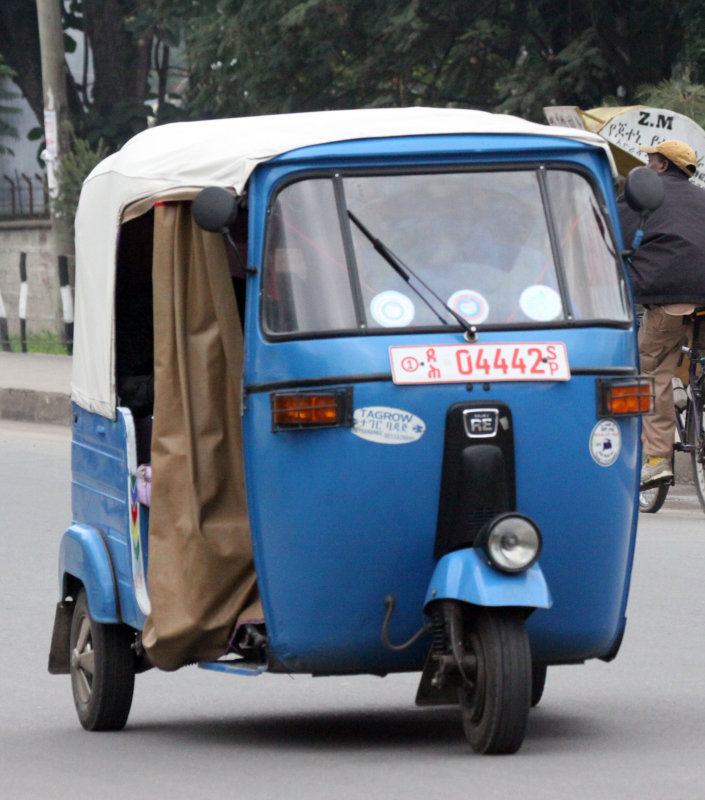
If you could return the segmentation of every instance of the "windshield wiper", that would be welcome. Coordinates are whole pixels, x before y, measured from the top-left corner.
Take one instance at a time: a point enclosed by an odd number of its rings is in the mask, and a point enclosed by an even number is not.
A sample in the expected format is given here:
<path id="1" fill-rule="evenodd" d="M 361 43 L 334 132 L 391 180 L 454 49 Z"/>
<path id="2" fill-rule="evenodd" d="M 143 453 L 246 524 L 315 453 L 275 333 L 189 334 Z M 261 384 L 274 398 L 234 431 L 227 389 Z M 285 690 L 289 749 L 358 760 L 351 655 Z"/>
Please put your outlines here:
<path id="1" fill-rule="evenodd" d="M 434 290 L 397 256 L 360 221 L 353 212 L 348 209 L 347 214 L 352 221 L 370 242 L 374 248 L 406 283 L 444 325 L 450 324 L 438 312 L 423 293 L 411 282 L 411 277 L 423 286 L 426 290 L 460 325 L 465 331 L 470 340 L 474 340 L 477 336 L 477 330 L 475 326 L 449 306 Z"/>

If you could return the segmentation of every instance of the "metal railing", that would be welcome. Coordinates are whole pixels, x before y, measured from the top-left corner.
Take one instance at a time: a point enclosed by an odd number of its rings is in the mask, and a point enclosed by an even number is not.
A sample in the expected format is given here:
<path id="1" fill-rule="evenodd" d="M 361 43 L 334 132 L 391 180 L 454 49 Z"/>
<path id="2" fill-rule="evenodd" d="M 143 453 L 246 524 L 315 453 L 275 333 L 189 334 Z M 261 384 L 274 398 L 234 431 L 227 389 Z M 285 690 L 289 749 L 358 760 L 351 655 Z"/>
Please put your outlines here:
<path id="1" fill-rule="evenodd" d="M 5 219 L 9 220 L 14 219 L 41 218 L 47 217 L 49 213 L 49 201 L 45 183 L 43 177 L 38 173 L 30 176 L 25 173 L 17 173 L 13 175 L 3 174 L 0 181 L 0 220 Z"/>

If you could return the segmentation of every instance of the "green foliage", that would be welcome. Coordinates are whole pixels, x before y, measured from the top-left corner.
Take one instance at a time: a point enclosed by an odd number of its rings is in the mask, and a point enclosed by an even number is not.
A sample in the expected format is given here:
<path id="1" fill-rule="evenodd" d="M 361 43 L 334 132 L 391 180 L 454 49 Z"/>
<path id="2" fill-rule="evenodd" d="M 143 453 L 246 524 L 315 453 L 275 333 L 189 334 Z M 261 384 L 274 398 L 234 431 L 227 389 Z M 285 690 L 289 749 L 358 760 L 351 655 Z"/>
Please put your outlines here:
<path id="1" fill-rule="evenodd" d="M 5 105 L 6 102 L 14 100 L 18 98 L 17 94 L 5 89 L 0 85 L 0 138 L 18 138 L 18 130 L 5 119 L 6 115 L 17 114 L 19 111 L 18 107 Z M 0 82 L 8 78 L 12 78 L 14 73 L 3 61 L 1 54 L 0 57 Z M 0 154 L 6 153 L 13 154 L 12 150 L 0 142 Z"/>
<path id="2" fill-rule="evenodd" d="M 700 0 L 677 0 L 676 4 L 682 21 L 683 29 L 683 46 L 678 58 L 686 66 L 687 77 L 692 77 L 696 82 L 701 83 L 705 81 L 705 4 Z M 664 80 L 672 76 L 663 75 Z"/>
<path id="3" fill-rule="evenodd" d="M 36 334 L 28 334 L 25 341 L 27 353 L 40 353 L 47 354 L 66 355 L 67 351 L 67 347 L 59 334 L 48 331 L 43 331 Z M 10 351 L 15 352 L 22 352 L 22 342 L 19 334 L 10 334 L 9 339 Z"/>
<path id="4" fill-rule="evenodd" d="M 213 2 L 197 2 L 193 0 L 137 0 L 134 11 L 125 17 L 125 27 L 138 42 L 151 42 L 151 67 L 149 89 L 146 98 L 150 104 L 150 116 L 156 125 L 185 119 L 189 116 L 183 104 L 182 91 L 176 87 L 188 77 L 187 58 L 185 47 L 184 31 L 192 16 L 203 14 L 206 8 L 213 8 Z"/>
<path id="5" fill-rule="evenodd" d="M 682 48 L 683 35 L 677 0 L 665 8 L 658 2 L 621 3 L 614 0 L 595 0 L 589 3 L 565 3 L 561 0 L 528 0 L 514 5 L 524 7 L 525 15 L 514 31 L 520 43 L 520 57 L 513 65 L 507 64 L 495 87 L 503 98 L 496 109 L 538 120 L 543 120 L 542 108 L 548 104 L 575 105 L 585 108 L 601 105 L 604 96 L 620 97 L 620 104 L 634 103 L 636 86 L 657 81 L 669 73 Z"/>
<path id="6" fill-rule="evenodd" d="M 638 89 L 637 98 L 640 103 L 658 108 L 664 108 L 688 116 L 705 129 L 705 85 L 691 82 L 690 73 L 686 72 L 681 78 L 665 80 L 654 86 L 644 85 Z"/>
<path id="7" fill-rule="evenodd" d="M 199 4 L 199 11 L 191 19 L 186 39 L 190 56 L 192 90 L 189 99 L 191 111 L 201 116 L 235 115 L 352 107 L 427 104 L 458 104 L 489 108 L 496 101 L 493 84 L 506 62 L 513 3 L 495 1 L 481 5 L 458 1 L 439 3 L 428 0 L 307 0 L 293 4 L 284 0 L 224 0 Z"/>
<path id="8" fill-rule="evenodd" d="M 190 5 L 180 0 L 180 12 L 187 21 L 185 37 L 191 71 L 190 114 L 205 117 L 363 106 L 428 104 L 465 106 L 510 112 L 541 121 L 545 104 L 573 104 L 588 108 L 599 104 L 604 96 L 620 94 L 633 103 L 637 85 L 664 80 L 687 44 L 693 54 L 705 37 L 691 30 L 684 39 L 684 7 L 702 5 L 702 0 L 675 0 L 667 6 L 654 0 L 628 4 L 610 0 L 566 4 L 563 0 L 486 0 L 481 4 L 458 0 L 299 0 L 208 0 Z"/>
<path id="9" fill-rule="evenodd" d="M 594 107 L 610 96 L 623 105 L 641 101 L 673 108 L 701 120 L 703 116 L 697 83 L 705 73 L 705 4 L 700 0 L 662 0 L 566 2 L 558 0 L 320 0 L 62 0 L 67 49 L 75 47 L 75 31 L 82 31 L 89 41 L 95 76 L 76 80 L 68 87 L 72 118 L 76 132 L 95 151 L 105 141 L 112 150 L 152 122 L 323 109 L 424 104 L 481 108 L 543 121 L 543 107 L 552 104 Z M 0 14 L 7 30 L 25 20 L 28 34 L 35 0 L 4 0 Z M 17 30 L 9 38 L 0 25 L 0 52 L 21 40 Z M 21 81 L 29 71 L 13 63 Z"/>
<path id="10" fill-rule="evenodd" d="M 126 141 L 134 135 L 147 127 L 151 111 L 144 98 L 134 97 L 127 97 L 119 99 L 108 108 L 100 109 L 93 106 L 86 109 L 80 120 L 80 138 L 93 147 L 98 149 L 105 147 L 112 150 L 117 149 Z"/>
<path id="11" fill-rule="evenodd" d="M 108 154 L 108 148 L 101 140 L 95 149 L 84 139 L 78 137 L 71 126 L 67 124 L 71 145 L 71 151 L 63 156 L 58 166 L 57 177 L 60 188 L 58 197 L 53 201 L 53 209 L 56 214 L 66 219 L 72 229 L 79 197 L 83 182 L 90 172 Z"/>
<path id="12" fill-rule="evenodd" d="M 182 41 L 184 25 L 197 4 L 187 0 L 139 0 L 133 12 L 125 17 L 125 26 L 133 35 L 138 40 L 155 37 L 161 42 L 171 47 L 178 47 Z"/>
<path id="13" fill-rule="evenodd" d="M 600 87 L 606 86 L 610 75 L 610 68 L 602 53 L 594 29 L 587 29 L 556 54 L 544 59 L 533 55 L 498 80 L 497 87 L 504 98 L 496 110 L 515 114 L 527 118 L 541 121 L 543 117 L 543 107 L 550 105 L 577 105 L 587 109 L 600 104 L 602 93 Z"/>

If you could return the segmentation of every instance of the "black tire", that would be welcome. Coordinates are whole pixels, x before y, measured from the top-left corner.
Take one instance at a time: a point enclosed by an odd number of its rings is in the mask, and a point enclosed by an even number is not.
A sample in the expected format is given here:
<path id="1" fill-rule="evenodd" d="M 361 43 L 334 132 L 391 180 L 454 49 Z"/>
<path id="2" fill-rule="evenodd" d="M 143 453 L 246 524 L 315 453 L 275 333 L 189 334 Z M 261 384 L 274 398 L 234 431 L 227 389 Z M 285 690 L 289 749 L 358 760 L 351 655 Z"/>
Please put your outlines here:
<path id="1" fill-rule="evenodd" d="M 533 662 L 532 667 L 531 707 L 536 707 L 542 698 L 545 686 L 547 671 L 547 665 L 539 662 Z"/>
<path id="2" fill-rule="evenodd" d="M 471 683 L 464 683 L 459 693 L 465 735 L 474 751 L 483 754 L 508 754 L 516 752 L 522 744 L 526 730 L 531 699 L 532 671 L 530 648 L 523 614 L 515 609 L 497 608 L 478 608 L 468 615 L 465 639 L 465 652 L 475 657 L 476 667 L 468 677 Z"/>
<path id="3" fill-rule="evenodd" d="M 664 482 L 642 490 L 639 495 L 639 511 L 643 513 L 654 513 L 658 512 L 665 502 L 670 486 L 669 482 Z"/>
<path id="4" fill-rule="evenodd" d="M 686 425 L 688 442 L 695 444 L 695 449 L 691 454 L 694 483 L 701 507 L 705 512 L 705 421 L 703 413 L 703 406 L 702 393 L 705 388 L 701 382 L 698 389 L 698 398 L 695 405 L 700 422 L 700 440 L 696 441 L 695 423 L 690 406 Z"/>
<path id="5" fill-rule="evenodd" d="M 132 703 L 135 673 L 134 631 L 126 625 L 96 623 L 90 615 L 85 590 L 81 589 L 77 598 L 73 614 L 70 635 L 70 670 L 74 702 L 80 723 L 86 730 L 95 731 L 120 730 L 125 726 Z"/>

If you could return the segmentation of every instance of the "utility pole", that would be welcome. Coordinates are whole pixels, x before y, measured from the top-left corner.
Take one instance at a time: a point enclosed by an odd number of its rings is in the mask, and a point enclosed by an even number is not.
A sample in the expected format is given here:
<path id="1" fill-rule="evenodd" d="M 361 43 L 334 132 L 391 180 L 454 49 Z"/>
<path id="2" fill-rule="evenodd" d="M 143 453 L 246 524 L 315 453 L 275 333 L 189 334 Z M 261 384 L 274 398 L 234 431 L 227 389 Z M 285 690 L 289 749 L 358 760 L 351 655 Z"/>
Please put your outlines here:
<path id="1" fill-rule="evenodd" d="M 54 202 L 59 190 L 57 168 L 62 158 L 70 149 L 69 135 L 65 124 L 68 117 L 68 106 L 66 86 L 64 41 L 61 17 L 63 0 L 36 0 L 41 57 L 44 106 L 44 127 L 46 147 L 42 155 L 46 163 L 49 194 L 52 206 L 51 212 L 53 240 L 54 263 L 66 271 L 67 256 L 73 256 L 73 239 L 72 232 L 64 219 L 54 212 Z M 69 288 L 67 292 L 63 277 L 61 295 L 67 347 L 71 353 L 73 318 L 73 306 Z"/>

